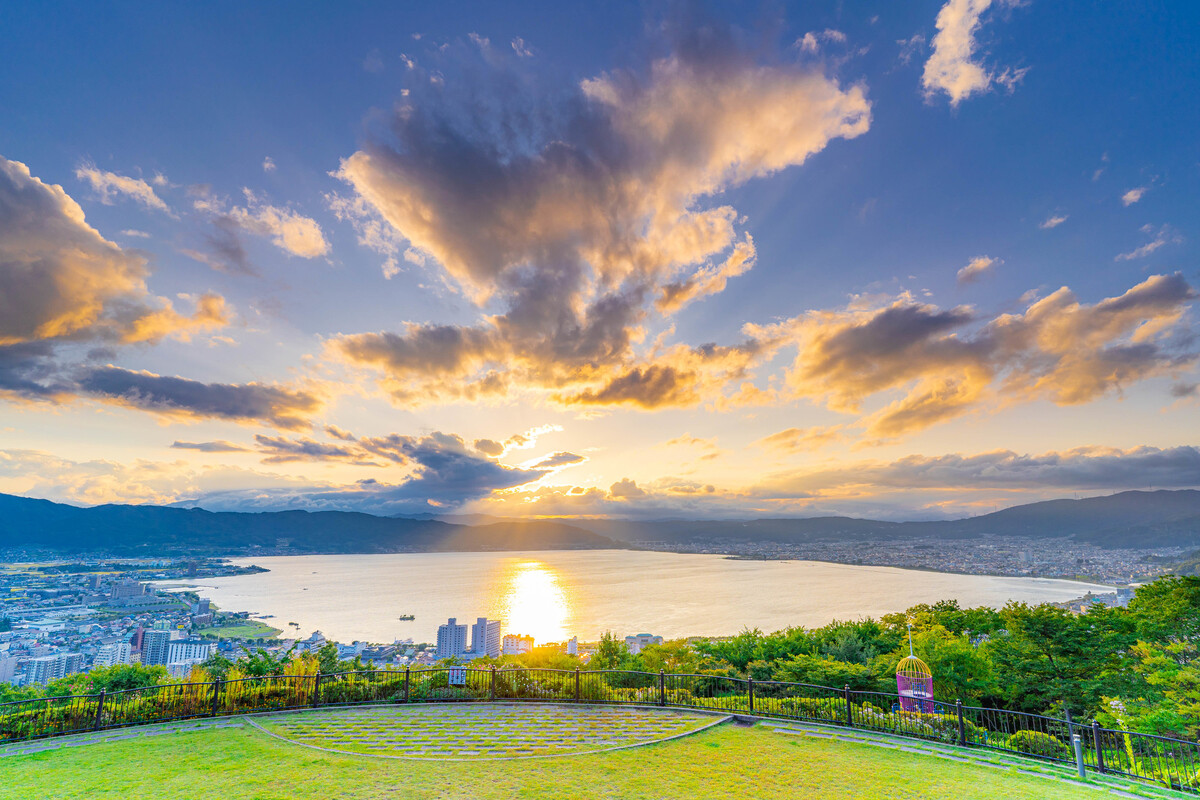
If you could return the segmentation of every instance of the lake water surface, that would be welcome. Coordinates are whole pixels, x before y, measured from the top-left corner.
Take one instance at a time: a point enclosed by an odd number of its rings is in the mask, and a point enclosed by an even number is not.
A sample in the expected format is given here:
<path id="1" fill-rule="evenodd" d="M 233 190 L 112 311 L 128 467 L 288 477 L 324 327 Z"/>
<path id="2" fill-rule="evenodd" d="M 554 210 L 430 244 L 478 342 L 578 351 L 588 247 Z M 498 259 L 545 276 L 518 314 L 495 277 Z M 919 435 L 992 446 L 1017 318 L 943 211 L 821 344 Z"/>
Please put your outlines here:
<path id="1" fill-rule="evenodd" d="M 293 635 L 320 630 L 335 641 L 389 642 L 412 637 L 417 642 L 435 641 L 437 626 L 452 616 L 469 623 L 480 616 L 503 620 L 503 632 L 533 635 L 538 642 L 563 641 L 576 634 L 583 641 L 595 641 L 606 629 L 622 636 L 643 631 L 672 638 L 694 635 L 732 635 L 748 626 L 770 631 L 796 625 L 818 626 L 835 619 L 853 619 L 899 611 L 918 603 L 956 598 L 963 606 L 1000 606 L 1011 600 L 1032 602 L 1068 600 L 1092 591 L 1111 591 L 1110 587 L 1059 580 L 962 575 L 803 561 L 743 561 L 712 555 L 612 550 L 267 557 L 235 560 L 240 564 L 255 563 L 269 569 L 269 573 L 208 579 L 196 585 L 223 610 L 272 615 L 271 623 Z M 415 621 L 398 621 L 401 614 L 415 614 Z"/>

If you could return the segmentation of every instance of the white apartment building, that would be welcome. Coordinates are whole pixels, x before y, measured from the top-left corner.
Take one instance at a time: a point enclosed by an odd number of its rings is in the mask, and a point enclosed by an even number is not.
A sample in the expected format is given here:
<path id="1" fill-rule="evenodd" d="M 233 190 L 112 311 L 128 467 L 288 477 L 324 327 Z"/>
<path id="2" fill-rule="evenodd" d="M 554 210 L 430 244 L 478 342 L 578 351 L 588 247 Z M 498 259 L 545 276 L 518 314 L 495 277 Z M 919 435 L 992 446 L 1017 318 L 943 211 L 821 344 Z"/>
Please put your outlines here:
<path id="1" fill-rule="evenodd" d="M 534 638 L 530 636 L 526 636 L 517 634 L 509 634 L 502 637 L 502 654 L 507 655 L 516 655 L 531 652 L 534 646 Z"/>
<path id="2" fill-rule="evenodd" d="M 129 664 L 131 659 L 131 645 L 127 642 L 119 642 L 102 645 L 98 651 L 93 663 L 93 667 L 108 667 L 119 664 Z"/>
<path id="3" fill-rule="evenodd" d="M 464 624 L 458 624 L 456 618 L 449 618 L 447 623 L 439 626 L 437 637 L 437 653 L 436 658 L 440 660 L 465 654 L 467 650 L 467 632 L 468 626 Z"/>
<path id="4" fill-rule="evenodd" d="M 44 684 L 80 672 L 83 666 L 83 656 L 79 653 L 61 653 L 30 659 L 26 666 L 26 684 Z"/>
<path id="5" fill-rule="evenodd" d="M 663 637 L 646 633 L 642 633 L 625 637 L 625 644 L 630 653 L 637 654 L 645 647 L 652 644 L 657 645 L 663 644 Z"/>
<path id="6" fill-rule="evenodd" d="M 497 659 L 501 654 L 501 622 L 497 620 L 489 620 L 485 617 L 480 617 L 472 627 L 472 640 L 471 653 L 476 657 L 488 656 Z"/>
<path id="7" fill-rule="evenodd" d="M 178 640 L 169 642 L 168 655 L 166 661 L 167 665 L 194 661 L 198 663 L 205 660 L 217 650 L 217 643 L 199 640 Z"/>
<path id="8" fill-rule="evenodd" d="M 145 630 L 142 636 L 141 663 L 148 666 L 155 665 L 164 665 L 170 662 L 169 651 L 172 634 L 170 630 L 163 629 Z"/>
<path id="9" fill-rule="evenodd" d="M 578 637 L 574 636 L 568 641 L 566 651 L 568 655 L 578 655 Z"/>

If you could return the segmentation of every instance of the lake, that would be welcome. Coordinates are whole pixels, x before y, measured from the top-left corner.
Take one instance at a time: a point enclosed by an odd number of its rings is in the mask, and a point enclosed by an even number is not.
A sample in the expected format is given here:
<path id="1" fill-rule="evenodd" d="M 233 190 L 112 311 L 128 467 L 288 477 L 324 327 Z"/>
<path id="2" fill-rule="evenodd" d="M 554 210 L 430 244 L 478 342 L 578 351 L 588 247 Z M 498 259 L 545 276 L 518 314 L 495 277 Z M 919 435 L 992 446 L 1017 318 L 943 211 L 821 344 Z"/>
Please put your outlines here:
<path id="1" fill-rule="evenodd" d="M 255 563 L 271 571 L 259 574 L 206 579 L 194 585 L 223 610 L 272 615 L 271 623 L 292 635 L 321 630 L 327 637 L 346 643 L 356 640 L 382 642 L 411 638 L 418 642 L 435 642 L 437 626 L 453 615 L 461 624 L 482 616 L 503 620 L 503 632 L 531 635 L 539 642 L 562 641 L 576 635 L 583 641 L 595 641 L 607 629 L 619 635 L 647 632 L 672 638 L 695 635 L 731 635 L 747 627 L 771 631 L 790 626 L 819 626 L 835 619 L 854 619 L 903 610 L 918 603 L 955 598 L 964 606 L 1000 606 L 1011 600 L 1033 602 L 1069 600 L 1091 591 L 1112 591 L 1111 587 L 1060 580 L 965 575 L 803 561 L 736 561 L 717 555 L 605 550 L 568 551 L 289 556 L 234 560 L 239 564 Z M 415 621 L 399 621 L 403 614 L 414 614 Z"/>

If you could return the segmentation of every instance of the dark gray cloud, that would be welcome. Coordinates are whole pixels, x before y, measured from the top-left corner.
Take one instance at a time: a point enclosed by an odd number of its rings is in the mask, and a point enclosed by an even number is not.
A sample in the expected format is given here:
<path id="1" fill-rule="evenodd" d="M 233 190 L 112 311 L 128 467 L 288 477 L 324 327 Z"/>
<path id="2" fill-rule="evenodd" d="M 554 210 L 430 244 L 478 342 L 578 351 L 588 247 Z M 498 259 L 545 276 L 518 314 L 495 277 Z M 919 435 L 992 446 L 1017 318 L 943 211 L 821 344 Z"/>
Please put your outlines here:
<path id="1" fill-rule="evenodd" d="M 342 487 L 302 487 L 291 489 L 264 489 L 211 493 L 198 498 L 197 505 L 214 510 L 280 509 L 287 508 L 353 510 L 384 515 L 421 512 L 455 508 L 467 502 L 489 496 L 493 491 L 524 485 L 547 475 L 546 468 L 520 469 L 505 466 L 478 454 L 458 436 L 436 432 L 427 436 L 418 437 L 395 434 L 358 440 L 364 450 L 412 469 L 407 479 L 394 483 L 373 479 Z M 306 441 L 268 440 L 268 446 L 282 452 L 296 452 L 310 447 Z"/>
<path id="2" fill-rule="evenodd" d="M 278 463 L 341 460 L 355 462 L 363 461 L 361 450 L 353 446 L 328 444 L 306 438 L 292 439 L 256 434 L 255 439 L 258 452 L 264 455 L 263 463 Z"/>
<path id="3" fill-rule="evenodd" d="M 808 492 L 851 486 L 870 487 L 874 490 L 889 489 L 938 489 L 959 491 L 985 489 L 1127 489 L 1154 486 L 1162 488 L 1188 488 L 1200 486 L 1200 447 L 1181 446 L 1172 448 L 1140 447 L 1124 450 L 1094 447 L 1032 455 L 1001 451 L 971 455 L 951 454 L 936 457 L 912 456 L 889 463 L 861 463 L 831 470 L 799 471 L 778 475 L 766 481 L 763 490 L 769 493 L 785 486 Z"/>
<path id="4" fill-rule="evenodd" d="M 161 376 L 146 372 L 132 371 L 112 366 L 82 369 L 77 382 L 78 390 L 85 394 L 147 411 L 171 415 L 220 418 L 244 422 L 258 421 L 286 429 L 309 427 L 309 417 L 322 406 L 322 399 L 312 392 L 256 383 L 238 384 L 207 383 L 176 377 Z"/>

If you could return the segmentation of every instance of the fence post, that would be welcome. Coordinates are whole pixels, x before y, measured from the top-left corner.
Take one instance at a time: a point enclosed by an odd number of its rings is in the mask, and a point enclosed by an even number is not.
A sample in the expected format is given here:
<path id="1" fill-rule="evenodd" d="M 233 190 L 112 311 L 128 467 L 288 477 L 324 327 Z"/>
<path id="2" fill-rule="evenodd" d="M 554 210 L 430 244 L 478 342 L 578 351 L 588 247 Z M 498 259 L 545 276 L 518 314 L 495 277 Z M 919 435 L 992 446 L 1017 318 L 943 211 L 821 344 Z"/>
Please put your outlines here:
<path id="1" fill-rule="evenodd" d="M 311 704 L 314 708 L 320 706 L 320 692 L 322 677 L 322 673 L 318 670 L 315 674 L 314 685 L 310 700 Z"/>
<path id="2" fill-rule="evenodd" d="M 850 687 L 848 683 L 844 687 L 846 721 L 847 727 L 853 727 L 852 708 L 850 694 Z"/>
<path id="3" fill-rule="evenodd" d="M 960 746 L 967 746 L 966 740 L 965 723 L 963 711 L 963 705 L 961 699 L 956 699 L 956 706 L 958 729 L 958 742 Z"/>
<path id="4" fill-rule="evenodd" d="M 404 683 L 404 697 L 405 703 L 410 703 L 410 666 L 406 665 Z"/>
<path id="5" fill-rule="evenodd" d="M 1071 738 L 1075 756 L 1078 774 L 1081 780 L 1086 779 L 1086 771 L 1083 753 L 1082 740 L 1080 734 L 1072 734 Z"/>
<path id="6" fill-rule="evenodd" d="M 97 730 L 101 727 L 102 721 L 102 716 L 106 693 L 103 688 L 99 694 L 93 729 Z"/>
<path id="7" fill-rule="evenodd" d="M 1103 750 L 1101 738 L 1101 730 L 1098 721 L 1093 721 L 1092 728 L 1096 758 L 1096 766 L 1098 772 L 1103 773 L 1106 771 L 1104 761 Z"/>
<path id="8" fill-rule="evenodd" d="M 666 706 L 665 678 L 664 670 L 660 668 L 659 678 L 658 679 L 659 701 L 660 706 Z"/>
<path id="9" fill-rule="evenodd" d="M 221 685 L 222 681 L 218 678 L 212 683 L 212 692 L 211 711 L 210 716 L 217 717 L 218 711 Z"/>
<path id="10" fill-rule="evenodd" d="M 580 671 L 578 667 L 575 670 L 575 694 L 574 698 L 577 703 L 581 701 L 581 694 Z"/>
<path id="11" fill-rule="evenodd" d="M 495 665 L 491 665 L 490 684 L 490 701 L 496 701 L 496 669 Z"/>

